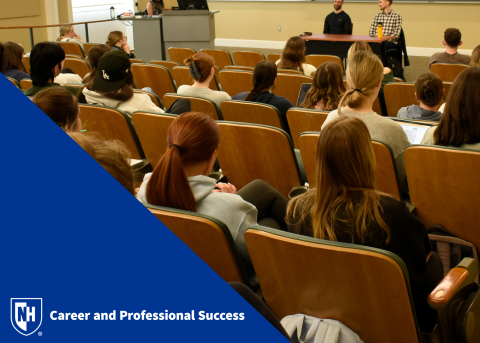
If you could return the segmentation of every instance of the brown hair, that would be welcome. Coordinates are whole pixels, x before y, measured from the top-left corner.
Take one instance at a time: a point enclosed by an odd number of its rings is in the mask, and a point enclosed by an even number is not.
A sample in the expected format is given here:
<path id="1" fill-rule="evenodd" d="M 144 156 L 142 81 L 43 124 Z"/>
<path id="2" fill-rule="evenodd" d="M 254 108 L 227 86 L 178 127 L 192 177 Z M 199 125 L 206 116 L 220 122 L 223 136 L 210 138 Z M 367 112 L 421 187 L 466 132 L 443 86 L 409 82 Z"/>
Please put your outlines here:
<path id="1" fill-rule="evenodd" d="M 121 101 L 126 101 L 133 97 L 134 93 L 133 88 L 133 84 L 134 80 L 133 75 L 130 68 L 129 70 L 125 82 L 119 89 L 113 91 L 107 92 L 103 92 L 95 90 L 93 83 L 93 77 L 90 82 L 86 83 L 84 87 L 77 93 L 78 102 L 83 103 L 87 103 L 86 99 L 83 93 L 83 89 L 86 88 L 89 90 L 92 90 L 108 98 Z"/>
<path id="2" fill-rule="evenodd" d="M 253 89 L 249 92 L 244 100 L 247 101 L 251 101 L 257 94 L 270 88 L 273 86 L 277 75 L 277 67 L 275 63 L 268 60 L 258 62 L 254 68 L 252 76 L 252 81 Z"/>
<path id="3" fill-rule="evenodd" d="M 354 117 L 339 117 L 326 126 L 322 131 L 317 146 L 317 187 L 302 195 L 293 199 L 287 206 L 286 222 L 290 225 L 296 225 L 297 234 L 303 228 L 312 231 L 312 237 L 337 241 L 337 225 L 342 223 L 352 228 L 353 232 L 348 232 L 352 238 L 352 244 L 356 235 L 362 244 L 377 233 L 371 227 L 379 227 L 382 232 L 382 239 L 386 233 L 386 244 L 390 238 L 390 229 L 382 218 L 381 195 L 386 195 L 375 190 L 375 182 L 376 162 L 368 129 L 362 120 Z"/>
<path id="4" fill-rule="evenodd" d="M 353 55 L 354 54 L 360 51 L 366 51 L 373 52 L 370 46 L 367 42 L 363 41 L 356 41 L 356 42 L 352 44 L 348 51 L 347 55 L 347 59 L 350 59 Z"/>
<path id="5" fill-rule="evenodd" d="M 423 103 L 428 106 L 435 106 L 439 104 L 443 97 L 443 83 L 441 79 L 437 75 L 433 73 L 424 73 L 418 77 L 415 83 L 415 91 L 419 100 Z"/>
<path id="6" fill-rule="evenodd" d="M 203 53 L 199 52 L 191 56 L 184 60 L 184 62 L 189 68 L 190 73 L 195 81 L 199 82 L 203 82 L 208 78 L 215 63 L 214 59 L 210 55 Z"/>
<path id="7" fill-rule="evenodd" d="M 57 41 L 61 41 L 64 37 L 67 33 L 68 34 L 73 26 L 69 24 L 64 24 L 66 25 L 62 25 L 60 29 L 60 35 L 57 39 Z"/>
<path id="8" fill-rule="evenodd" d="M 113 31 L 109 33 L 106 44 L 107 45 L 111 47 L 115 46 L 120 40 L 122 40 L 124 35 L 122 31 Z"/>
<path id="9" fill-rule="evenodd" d="M 123 186 L 132 194 L 135 195 L 133 176 L 129 162 L 129 158 L 130 154 L 121 141 L 115 140 L 106 141 L 91 136 L 84 133 L 69 133 L 69 136 L 106 170 L 109 173 Z"/>
<path id="10" fill-rule="evenodd" d="M 294 36 L 289 39 L 286 44 L 282 52 L 280 61 L 278 64 L 278 68 L 283 69 L 298 69 L 302 72 L 304 72 L 302 64 L 306 62 L 305 51 L 305 43 L 303 39 L 298 36 Z"/>
<path id="11" fill-rule="evenodd" d="M 79 108 L 76 96 L 74 96 L 63 87 L 52 87 L 39 91 L 34 97 L 32 101 L 38 107 L 54 122 L 65 131 L 73 130 L 78 119 L 79 113 Z"/>
<path id="12" fill-rule="evenodd" d="M 460 44 L 462 35 L 461 36 L 461 32 L 458 29 L 454 28 L 449 28 L 445 31 L 444 35 L 444 39 L 447 44 L 451 47 L 456 47 Z"/>
<path id="13" fill-rule="evenodd" d="M 90 67 L 90 72 L 87 77 L 84 78 L 83 83 L 87 84 L 94 81 L 93 80 L 96 74 L 97 70 L 97 64 L 99 59 L 107 52 L 111 51 L 110 47 L 104 44 L 97 44 L 99 45 L 95 45 L 89 50 L 88 54 L 88 57 L 91 68 Z"/>
<path id="14" fill-rule="evenodd" d="M 464 144 L 471 144 L 480 143 L 480 68 L 476 67 L 470 67 L 461 72 L 455 79 L 447 96 L 445 108 L 438 125 L 434 133 L 434 140 L 436 145 L 459 147 Z"/>
<path id="15" fill-rule="evenodd" d="M 359 51 L 349 58 L 346 74 L 348 83 L 350 87 L 345 93 L 338 106 L 338 111 L 339 115 L 343 115 L 341 109 L 345 105 L 351 108 L 356 108 L 361 106 L 365 102 L 377 95 L 375 89 L 383 77 L 383 66 L 379 58 L 371 52 L 367 51 Z"/>
<path id="16" fill-rule="evenodd" d="M 202 162 L 208 161 L 218 147 L 220 142 L 220 131 L 216 122 L 210 117 L 202 113 L 194 112 L 187 112 L 177 117 L 170 126 L 168 130 L 168 150 L 162 157 L 152 174 L 147 186 L 146 196 L 148 203 L 155 205 L 171 207 L 196 212 L 195 200 L 187 179 L 184 169 L 185 166 L 192 166 Z M 206 175 L 210 170 L 205 170 Z"/>
<path id="17" fill-rule="evenodd" d="M 304 102 L 299 106 L 303 108 L 314 108 L 317 103 L 321 102 L 324 110 L 333 110 L 337 109 L 339 101 L 346 90 L 343 81 L 343 74 L 342 69 L 336 62 L 325 62 L 319 66 L 315 74 L 312 85 L 306 96 Z"/>
<path id="18" fill-rule="evenodd" d="M 473 67 L 480 67 L 480 45 L 478 45 L 472 52 L 470 63 L 470 66 Z"/>
<path id="19" fill-rule="evenodd" d="M 10 69 L 15 69 L 19 70 L 23 69 L 22 67 L 22 63 L 24 48 L 20 45 L 11 41 L 3 43 L 4 50 L 3 55 L 3 68 L 2 73 L 4 73 Z"/>

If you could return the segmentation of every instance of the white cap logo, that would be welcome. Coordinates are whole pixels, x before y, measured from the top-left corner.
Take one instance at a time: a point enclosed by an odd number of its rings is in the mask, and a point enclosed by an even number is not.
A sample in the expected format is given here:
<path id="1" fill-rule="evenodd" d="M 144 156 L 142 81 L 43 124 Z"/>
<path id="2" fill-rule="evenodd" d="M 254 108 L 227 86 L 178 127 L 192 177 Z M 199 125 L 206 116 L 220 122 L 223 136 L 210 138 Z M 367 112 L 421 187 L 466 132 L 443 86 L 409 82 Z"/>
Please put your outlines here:
<path id="1" fill-rule="evenodd" d="M 103 76 L 103 78 L 109 80 L 110 79 L 108 75 L 108 74 L 105 73 L 105 70 L 102 70 Z"/>

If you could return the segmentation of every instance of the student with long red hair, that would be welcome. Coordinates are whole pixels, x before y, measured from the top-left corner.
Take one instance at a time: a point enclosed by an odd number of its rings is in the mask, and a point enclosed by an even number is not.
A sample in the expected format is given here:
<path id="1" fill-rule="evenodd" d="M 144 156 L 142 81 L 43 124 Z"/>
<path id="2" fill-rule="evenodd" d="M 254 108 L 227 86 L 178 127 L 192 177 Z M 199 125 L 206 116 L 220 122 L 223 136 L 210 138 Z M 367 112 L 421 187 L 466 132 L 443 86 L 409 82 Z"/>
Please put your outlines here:
<path id="1" fill-rule="evenodd" d="M 168 149 L 159 162 L 153 173 L 146 174 L 137 196 L 141 202 L 160 206 L 170 207 L 205 214 L 218 219 L 227 225 L 231 232 L 236 246 L 246 265 L 248 274 L 253 278 L 254 272 L 244 239 L 244 234 L 249 226 L 258 224 L 273 227 L 279 229 L 285 229 L 286 225 L 284 221 L 288 200 L 280 193 L 263 180 L 256 180 L 247 185 L 237 192 L 233 185 L 221 183 L 217 183 L 215 179 L 208 177 L 213 168 L 220 142 L 220 130 L 217 123 L 210 117 L 202 113 L 190 112 L 178 116 L 169 127 L 168 134 Z"/>

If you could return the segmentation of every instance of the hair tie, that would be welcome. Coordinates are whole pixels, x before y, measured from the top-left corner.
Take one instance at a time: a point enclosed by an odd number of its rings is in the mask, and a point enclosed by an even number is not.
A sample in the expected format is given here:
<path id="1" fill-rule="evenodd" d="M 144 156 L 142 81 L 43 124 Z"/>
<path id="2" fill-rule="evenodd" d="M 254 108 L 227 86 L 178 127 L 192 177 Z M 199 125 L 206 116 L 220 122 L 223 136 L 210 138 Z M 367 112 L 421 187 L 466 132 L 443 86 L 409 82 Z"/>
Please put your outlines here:
<path id="1" fill-rule="evenodd" d="M 189 69 L 191 75 L 195 81 L 201 79 L 201 74 L 197 66 L 195 61 L 191 61 L 189 65 L 190 68 Z"/>
<path id="2" fill-rule="evenodd" d="M 362 93 L 361 89 L 354 89 L 354 91 L 358 91 L 358 92 Z"/>
<path id="3" fill-rule="evenodd" d="M 172 144 L 172 146 L 177 147 L 180 153 L 180 155 L 183 155 L 183 152 L 181 147 L 180 146 L 176 144 Z"/>

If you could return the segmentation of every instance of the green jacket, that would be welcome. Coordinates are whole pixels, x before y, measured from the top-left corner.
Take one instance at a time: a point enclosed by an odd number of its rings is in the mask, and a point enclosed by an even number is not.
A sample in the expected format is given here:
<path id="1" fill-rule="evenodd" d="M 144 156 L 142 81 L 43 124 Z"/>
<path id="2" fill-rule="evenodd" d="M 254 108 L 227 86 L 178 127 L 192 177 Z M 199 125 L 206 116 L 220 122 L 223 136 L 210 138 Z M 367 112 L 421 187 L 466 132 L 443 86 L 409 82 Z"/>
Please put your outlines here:
<path id="1" fill-rule="evenodd" d="M 35 85 L 28 89 L 25 93 L 26 96 L 34 96 L 39 92 L 44 89 L 52 87 L 62 87 L 64 88 L 75 96 L 77 96 L 78 90 L 78 89 L 74 87 L 64 86 L 60 86 L 59 84 L 55 83 L 49 83 L 45 86 L 35 86 Z"/>

